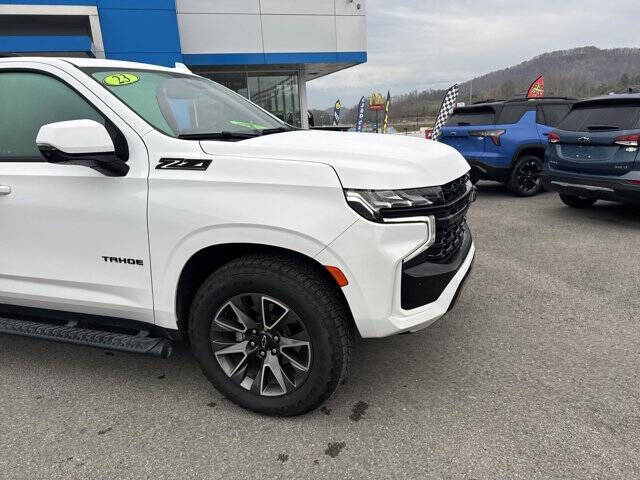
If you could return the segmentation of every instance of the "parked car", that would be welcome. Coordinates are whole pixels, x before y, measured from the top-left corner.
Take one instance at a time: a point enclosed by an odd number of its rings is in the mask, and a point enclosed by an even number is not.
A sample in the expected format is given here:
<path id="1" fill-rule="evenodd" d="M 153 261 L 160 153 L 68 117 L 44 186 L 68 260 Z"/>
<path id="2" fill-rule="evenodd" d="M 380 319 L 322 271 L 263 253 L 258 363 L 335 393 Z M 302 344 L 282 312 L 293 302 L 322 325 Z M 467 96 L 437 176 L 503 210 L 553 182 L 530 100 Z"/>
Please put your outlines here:
<path id="1" fill-rule="evenodd" d="M 559 192 L 563 203 L 575 208 L 584 208 L 592 205 L 599 199 L 610 200 L 628 203 L 640 204 L 640 160 L 638 156 L 640 132 L 640 94 L 624 94 L 601 97 L 584 101 L 575 104 L 568 115 L 549 136 L 549 146 L 547 150 L 543 178 L 546 188 Z"/>
<path id="2" fill-rule="evenodd" d="M 547 98 L 541 99 L 527 99 L 521 98 L 505 101 L 487 101 L 456 109 L 447 124 L 442 131 L 441 142 L 456 148 L 466 159 L 472 167 L 471 174 L 474 183 L 481 179 L 498 181 L 506 184 L 507 188 L 516 196 L 526 197 L 536 195 L 542 188 L 540 174 L 543 168 L 544 154 L 547 143 L 547 135 L 565 117 L 575 100 L 567 98 Z"/>
<path id="3" fill-rule="evenodd" d="M 427 328 L 452 308 L 471 269 L 475 249 L 465 217 L 476 192 L 468 178 L 469 166 L 459 153 L 445 145 L 400 136 L 341 133 L 294 129 L 232 91 L 188 71 L 105 59 L 0 58 L 0 294 L 0 332 L 129 352 L 169 356 L 174 340 L 187 339 L 206 376 L 226 397 L 253 411 L 277 415 L 299 415 L 324 403 L 346 375 L 356 331 L 364 338 L 383 337 Z"/>

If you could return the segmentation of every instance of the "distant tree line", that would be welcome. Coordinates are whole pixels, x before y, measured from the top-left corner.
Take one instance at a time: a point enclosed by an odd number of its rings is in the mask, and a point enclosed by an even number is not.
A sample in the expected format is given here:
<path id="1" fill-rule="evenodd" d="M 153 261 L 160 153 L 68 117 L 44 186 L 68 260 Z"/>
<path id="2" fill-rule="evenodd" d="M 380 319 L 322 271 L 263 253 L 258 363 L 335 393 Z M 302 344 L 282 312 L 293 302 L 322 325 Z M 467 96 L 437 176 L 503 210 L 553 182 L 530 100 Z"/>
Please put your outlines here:
<path id="1" fill-rule="evenodd" d="M 490 99 L 507 99 L 526 94 L 529 85 L 540 73 L 545 76 L 546 96 L 565 96 L 579 98 L 586 98 L 616 92 L 623 92 L 631 88 L 640 92 L 640 50 L 631 48 L 602 50 L 595 47 L 583 47 L 575 49 L 546 53 L 515 66 L 475 78 L 471 81 L 461 84 L 459 101 L 469 103 Z M 393 125 L 403 124 L 416 125 L 428 123 L 436 115 L 446 91 L 444 88 L 419 91 L 415 90 L 408 93 L 392 97 L 391 113 L 390 118 Z M 342 109 L 341 124 L 354 124 L 357 113 L 357 106 Z M 333 106 L 324 110 L 313 110 L 316 123 L 320 124 L 323 117 L 328 124 L 333 111 Z M 367 123 L 373 122 L 374 112 L 367 112 Z"/>

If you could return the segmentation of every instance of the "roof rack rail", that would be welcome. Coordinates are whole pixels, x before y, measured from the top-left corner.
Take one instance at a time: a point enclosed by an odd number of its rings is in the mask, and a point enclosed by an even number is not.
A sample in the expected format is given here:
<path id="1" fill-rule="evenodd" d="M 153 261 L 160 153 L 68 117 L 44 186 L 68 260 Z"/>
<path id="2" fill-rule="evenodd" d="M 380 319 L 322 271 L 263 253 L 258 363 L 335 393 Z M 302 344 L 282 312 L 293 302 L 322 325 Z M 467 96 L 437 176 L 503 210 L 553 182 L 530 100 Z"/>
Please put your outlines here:
<path id="1" fill-rule="evenodd" d="M 514 102 L 530 101 L 551 100 L 578 100 L 573 97 L 559 96 L 545 96 L 543 97 L 528 98 L 524 97 L 515 97 L 505 101 L 509 103 Z"/>
<path id="2" fill-rule="evenodd" d="M 478 101 L 472 103 L 472 105 L 476 105 L 480 104 L 491 103 L 502 102 L 506 100 L 500 99 L 487 99 Z"/>
<path id="3" fill-rule="evenodd" d="M 621 94 L 633 94 L 640 93 L 640 86 L 629 86 L 624 90 L 620 92 L 616 92 L 616 93 Z"/>

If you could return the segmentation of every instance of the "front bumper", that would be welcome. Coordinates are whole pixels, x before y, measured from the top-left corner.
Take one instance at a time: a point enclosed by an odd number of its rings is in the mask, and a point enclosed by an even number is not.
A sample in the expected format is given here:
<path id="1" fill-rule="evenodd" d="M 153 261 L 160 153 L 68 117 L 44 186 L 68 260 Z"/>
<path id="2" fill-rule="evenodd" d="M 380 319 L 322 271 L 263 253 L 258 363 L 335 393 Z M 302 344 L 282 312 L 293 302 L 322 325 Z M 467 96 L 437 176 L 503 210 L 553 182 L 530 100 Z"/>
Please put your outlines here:
<path id="1" fill-rule="evenodd" d="M 315 258 L 322 264 L 337 266 L 345 273 L 349 282 L 342 290 L 347 300 L 360 335 L 365 338 L 384 337 L 400 333 L 418 331 L 431 325 L 443 316 L 452 308 L 469 273 L 475 256 L 475 247 L 469 233 L 457 256 L 446 264 L 420 264 L 406 269 L 404 260 L 424 244 L 428 229 L 426 223 L 376 224 L 363 219 L 357 222 L 333 242 Z M 403 302 L 403 284 L 405 300 L 411 296 L 412 302 Z"/>
<path id="2" fill-rule="evenodd" d="M 502 182 L 506 182 L 510 174 L 510 170 L 508 166 L 497 166 L 480 158 L 465 158 L 473 170 L 481 179 Z M 495 161 L 495 158 L 490 159 Z"/>
<path id="3" fill-rule="evenodd" d="M 567 172 L 559 172 L 545 167 L 542 177 L 542 181 L 545 188 L 563 194 L 595 199 L 607 200 L 633 204 L 640 204 L 640 185 L 635 185 L 629 182 L 629 176 L 633 175 L 633 180 L 640 180 L 640 176 L 639 172 L 631 172 L 623 177 L 603 177 Z"/>

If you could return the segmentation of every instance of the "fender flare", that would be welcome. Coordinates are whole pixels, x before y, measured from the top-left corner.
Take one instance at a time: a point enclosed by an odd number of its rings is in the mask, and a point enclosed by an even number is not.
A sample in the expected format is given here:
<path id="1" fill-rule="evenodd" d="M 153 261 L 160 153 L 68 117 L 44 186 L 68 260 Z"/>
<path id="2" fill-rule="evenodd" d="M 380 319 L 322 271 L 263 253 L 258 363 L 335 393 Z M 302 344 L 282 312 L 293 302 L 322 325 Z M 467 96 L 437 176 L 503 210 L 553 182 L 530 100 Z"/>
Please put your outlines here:
<path id="1" fill-rule="evenodd" d="M 546 146 L 541 142 L 537 143 L 525 143 L 518 146 L 513 155 L 509 164 L 509 170 L 511 170 L 519 157 L 524 150 L 531 149 L 537 149 L 541 151 L 543 155 L 541 156 L 544 161 L 544 153 Z"/>
<path id="2" fill-rule="evenodd" d="M 192 232 L 175 246 L 166 261 L 163 271 L 153 271 L 154 282 L 155 316 L 155 324 L 164 328 L 173 329 L 178 328 L 176 312 L 176 301 L 178 293 L 178 286 L 183 270 L 187 263 L 195 254 L 208 247 L 237 244 L 247 244 L 264 245 L 293 251 L 311 258 L 315 258 L 326 246 L 323 242 L 300 232 L 268 226 L 248 225 L 239 223 L 210 226 Z M 260 242 L 255 241 L 259 237 Z"/>

